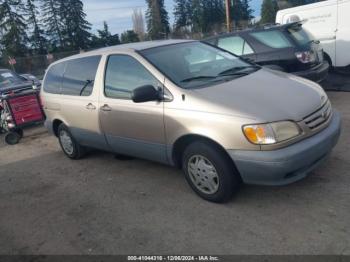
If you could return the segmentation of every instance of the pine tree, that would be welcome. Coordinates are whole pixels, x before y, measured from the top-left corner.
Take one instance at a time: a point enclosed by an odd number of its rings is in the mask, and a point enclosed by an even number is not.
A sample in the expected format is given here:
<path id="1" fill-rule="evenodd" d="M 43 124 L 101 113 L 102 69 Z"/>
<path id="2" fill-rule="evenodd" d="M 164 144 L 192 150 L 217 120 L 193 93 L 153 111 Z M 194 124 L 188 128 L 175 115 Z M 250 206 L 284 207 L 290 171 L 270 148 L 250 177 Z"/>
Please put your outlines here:
<path id="1" fill-rule="evenodd" d="M 63 25 L 61 17 L 61 6 L 59 1 L 55 0 L 40 0 L 42 1 L 41 10 L 42 10 L 41 14 L 43 18 L 41 22 L 45 25 L 46 33 L 49 37 L 49 40 L 53 46 L 59 46 L 64 49 L 65 44 L 63 40 Z"/>
<path id="2" fill-rule="evenodd" d="M 202 1 L 200 0 L 192 0 L 191 2 L 191 6 L 192 14 L 191 12 L 192 30 L 194 32 L 203 32 L 203 12 Z"/>
<path id="3" fill-rule="evenodd" d="M 98 32 L 99 38 L 103 46 L 111 46 L 120 44 L 119 36 L 118 34 L 112 35 L 109 29 L 108 25 L 106 21 L 103 22 L 104 26 L 103 30 L 97 30 Z"/>
<path id="4" fill-rule="evenodd" d="M 129 30 L 125 31 L 125 32 L 121 34 L 121 41 L 123 44 L 127 43 L 138 42 L 140 41 L 138 35 L 132 30 Z"/>
<path id="5" fill-rule="evenodd" d="M 146 14 L 147 24 L 148 35 L 150 39 L 154 40 L 155 39 L 161 39 L 167 37 L 168 33 L 170 32 L 169 21 L 168 13 L 167 12 L 164 5 L 164 0 L 146 0 L 148 7 Z"/>
<path id="6" fill-rule="evenodd" d="M 269 23 L 274 23 L 275 21 L 277 10 L 277 4 L 275 0 L 263 0 L 262 6 L 261 9 L 261 18 L 260 23 L 264 24 Z"/>
<path id="7" fill-rule="evenodd" d="M 4 46 L 5 52 L 8 56 L 23 56 L 26 52 L 27 49 L 26 44 L 28 40 L 26 32 L 27 27 L 25 21 L 23 14 L 25 13 L 25 8 L 21 0 L 2 0 L 0 3 L 0 31 L 2 31 L 2 37 L 0 40 L 2 46 Z"/>
<path id="8" fill-rule="evenodd" d="M 34 51 L 40 54 L 44 54 L 46 52 L 45 48 L 46 42 L 46 40 L 44 36 L 44 32 L 41 27 L 39 23 L 38 17 L 39 13 L 35 5 L 35 4 L 34 0 L 27 0 L 25 8 L 26 8 L 27 22 L 27 23 L 31 28 L 32 31 L 29 40 Z"/>
<path id="9" fill-rule="evenodd" d="M 252 17 L 253 10 L 250 8 L 249 4 L 250 0 L 233 0 L 232 3 L 231 8 L 231 12 L 232 20 L 236 26 L 238 26 L 242 24 L 243 22 L 245 26 L 246 25 Z"/>
<path id="10" fill-rule="evenodd" d="M 191 4 L 191 1 L 189 0 L 175 0 L 174 16 L 175 20 L 175 28 L 178 29 L 190 25 L 190 18 L 191 14 L 189 8 Z"/>
<path id="11" fill-rule="evenodd" d="M 80 0 L 60 0 L 61 4 L 60 5 L 61 15 L 63 22 L 64 28 L 63 32 L 64 40 L 68 44 L 70 48 L 77 49 L 84 49 L 88 48 L 90 41 L 91 35 L 88 31 L 91 29 L 91 25 L 86 19 L 86 14 L 83 9 L 83 2 Z"/>
<path id="12" fill-rule="evenodd" d="M 212 1 L 204 0 L 192 0 L 192 4 L 190 9 L 192 14 L 191 15 L 191 19 L 194 32 L 201 33 L 206 33 L 211 31 L 215 28 L 221 28 L 225 20 L 225 14 L 224 5 L 223 1 L 219 0 L 210 0 Z"/>

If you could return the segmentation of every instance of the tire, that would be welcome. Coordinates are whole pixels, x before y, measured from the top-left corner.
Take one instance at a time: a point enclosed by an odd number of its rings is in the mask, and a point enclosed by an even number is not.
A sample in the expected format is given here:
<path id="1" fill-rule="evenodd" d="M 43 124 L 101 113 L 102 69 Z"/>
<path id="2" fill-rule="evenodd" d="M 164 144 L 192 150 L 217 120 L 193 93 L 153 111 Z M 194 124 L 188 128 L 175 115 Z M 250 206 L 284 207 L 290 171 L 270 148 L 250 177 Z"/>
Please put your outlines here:
<path id="1" fill-rule="evenodd" d="M 62 123 L 58 128 L 58 139 L 62 150 L 65 154 L 67 156 L 71 159 L 76 160 L 80 159 L 85 156 L 86 152 L 86 148 L 80 145 L 75 139 L 69 130 L 69 129 L 66 125 Z"/>
<path id="2" fill-rule="evenodd" d="M 18 144 L 21 138 L 19 134 L 15 132 L 8 132 L 10 133 L 6 134 L 5 138 L 5 142 L 10 145 L 13 145 Z"/>
<path id="3" fill-rule="evenodd" d="M 211 143 L 205 142 L 194 142 L 187 147 L 184 152 L 182 158 L 182 167 L 187 181 L 191 187 L 199 196 L 208 201 L 220 203 L 227 202 L 238 189 L 241 181 L 239 174 L 232 162 L 224 152 Z"/>

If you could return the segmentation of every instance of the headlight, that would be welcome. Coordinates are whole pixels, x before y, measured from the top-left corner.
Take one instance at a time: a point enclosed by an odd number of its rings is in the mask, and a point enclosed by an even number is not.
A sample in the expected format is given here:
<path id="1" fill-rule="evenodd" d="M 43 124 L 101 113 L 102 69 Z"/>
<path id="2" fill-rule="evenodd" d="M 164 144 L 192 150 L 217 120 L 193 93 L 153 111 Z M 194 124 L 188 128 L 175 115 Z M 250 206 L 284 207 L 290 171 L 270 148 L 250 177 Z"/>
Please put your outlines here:
<path id="1" fill-rule="evenodd" d="M 261 145 L 265 145 L 278 143 L 295 137 L 301 134 L 301 130 L 297 124 L 291 121 L 280 121 L 282 122 L 277 122 L 265 124 L 249 125 L 243 126 L 243 132 L 248 140 L 252 143 Z"/>

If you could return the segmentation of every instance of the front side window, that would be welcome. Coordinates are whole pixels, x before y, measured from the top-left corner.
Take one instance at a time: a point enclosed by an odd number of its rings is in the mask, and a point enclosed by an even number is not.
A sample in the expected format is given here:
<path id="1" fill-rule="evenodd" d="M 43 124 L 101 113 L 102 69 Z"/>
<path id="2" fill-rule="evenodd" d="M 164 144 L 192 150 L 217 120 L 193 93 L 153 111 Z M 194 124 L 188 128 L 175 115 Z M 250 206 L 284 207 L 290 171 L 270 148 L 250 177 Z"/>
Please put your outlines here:
<path id="1" fill-rule="evenodd" d="M 162 46 L 141 51 L 140 53 L 171 80 L 180 87 L 185 88 L 193 88 L 213 84 L 222 81 L 227 81 L 234 78 L 241 77 L 259 69 L 255 66 L 250 64 L 242 60 L 238 57 L 230 53 L 201 42 L 186 42 L 172 45 Z"/>
<path id="2" fill-rule="evenodd" d="M 143 65 L 134 58 L 130 56 L 126 55 L 113 55 L 109 57 L 106 70 L 105 79 L 105 93 L 106 97 L 114 98 L 119 99 L 131 99 L 131 95 L 133 90 L 139 87 L 146 85 L 151 85 L 157 88 L 158 81 Z"/>
<path id="3" fill-rule="evenodd" d="M 272 30 L 270 31 L 255 32 L 249 34 L 260 42 L 272 48 L 285 48 L 290 47 L 292 46 L 290 42 L 284 35 L 281 31 L 277 30 Z"/>
<path id="4" fill-rule="evenodd" d="M 77 59 L 69 60 L 66 67 L 63 79 L 62 86 L 61 94 L 65 95 L 80 96 L 87 96 L 91 95 L 93 88 L 97 70 L 101 57 L 102 56 L 93 56 L 87 57 Z"/>

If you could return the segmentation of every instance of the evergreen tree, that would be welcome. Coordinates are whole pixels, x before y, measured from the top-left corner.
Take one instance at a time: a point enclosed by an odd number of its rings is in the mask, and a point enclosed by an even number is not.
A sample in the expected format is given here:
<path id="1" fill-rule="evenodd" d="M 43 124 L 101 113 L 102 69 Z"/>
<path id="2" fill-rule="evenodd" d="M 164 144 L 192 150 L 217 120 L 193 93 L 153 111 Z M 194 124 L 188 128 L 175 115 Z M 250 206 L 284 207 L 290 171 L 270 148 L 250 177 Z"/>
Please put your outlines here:
<path id="1" fill-rule="evenodd" d="M 59 1 L 55 0 L 42 0 L 42 4 L 41 6 L 42 14 L 41 12 L 42 18 L 43 16 L 42 22 L 45 26 L 46 32 L 49 38 L 49 40 L 54 47 L 59 46 L 64 49 L 65 44 L 63 40 L 63 26 L 61 14 L 61 6 Z"/>
<path id="2" fill-rule="evenodd" d="M 192 0 L 191 3 L 191 7 L 190 7 L 192 11 L 191 15 L 192 27 L 192 31 L 195 32 L 203 32 L 203 21 L 204 23 L 203 15 L 202 0 Z"/>
<path id="3" fill-rule="evenodd" d="M 27 0 L 25 8 L 26 8 L 27 19 L 27 23 L 31 28 L 32 31 L 30 36 L 29 39 L 31 46 L 34 50 L 36 52 L 40 54 L 44 54 L 46 52 L 45 50 L 46 40 L 44 36 L 44 31 L 41 29 L 41 25 L 39 23 L 38 17 L 39 13 L 37 9 L 36 8 L 34 0 Z"/>
<path id="4" fill-rule="evenodd" d="M 5 52 L 8 56 L 23 56 L 26 52 L 26 45 L 28 38 L 26 32 L 27 27 L 25 21 L 23 14 L 25 13 L 25 8 L 21 0 L 2 0 L 0 3 L 0 30 L 2 33 L 2 37 L 0 40 L 2 46 L 4 46 Z"/>
<path id="5" fill-rule="evenodd" d="M 175 20 L 175 28 L 178 29 L 190 25 L 191 21 L 191 8 L 190 10 L 191 5 L 191 1 L 189 0 L 175 0 L 174 16 Z"/>
<path id="6" fill-rule="evenodd" d="M 109 29 L 108 25 L 106 21 L 103 22 L 104 26 L 103 30 L 98 30 L 99 40 L 101 42 L 102 46 L 111 46 L 120 44 L 119 36 L 118 34 L 112 35 Z"/>
<path id="7" fill-rule="evenodd" d="M 225 21 L 225 14 L 224 5 L 223 1 L 219 0 L 214 0 L 210 1 L 206 0 L 191 0 L 192 4 L 190 9 L 192 13 L 191 15 L 191 19 L 193 26 L 193 32 L 206 33 L 212 31 L 216 27 L 222 27 L 222 25 Z"/>
<path id="8" fill-rule="evenodd" d="M 264 24 L 269 23 L 274 23 L 275 21 L 277 10 L 278 10 L 276 1 L 274 0 L 263 0 L 262 6 L 261 9 L 261 18 L 260 23 Z"/>
<path id="9" fill-rule="evenodd" d="M 147 24 L 148 35 L 152 40 L 155 39 L 161 39 L 167 37 L 168 33 L 170 32 L 169 21 L 168 13 L 167 12 L 164 5 L 164 0 L 146 0 L 148 7 L 146 14 Z"/>
<path id="10" fill-rule="evenodd" d="M 121 34 L 121 41 L 124 45 L 126 43 L 139 42 L 140 40 L 137 34 L 132 30 L 129 30 L 125 31 L 125 32 Z"/>
<path id="11" fill-rule="evenodd" d="M 91 25 L 86 19 L 86 15 L 83 9 L 83 2 L 80 0 L 60 0 L 60 5 L 61 15 L 63 23 L 63 32 L 64 40 L 70 48 L 75 49 L 84 49 L 88 48 L 90 41 L 91 35 L 88 31 L 91 29 Z"/>
<path id="12" fill-rule="evenodd" d="M 242 21 L 246 22 L 250 20 L 252 17 L 253 10 L 250 8 L 249 4 L 250 0 L 232 0 L 231 9 L 231 18 L 235 25 L 238 26 Z"/>

